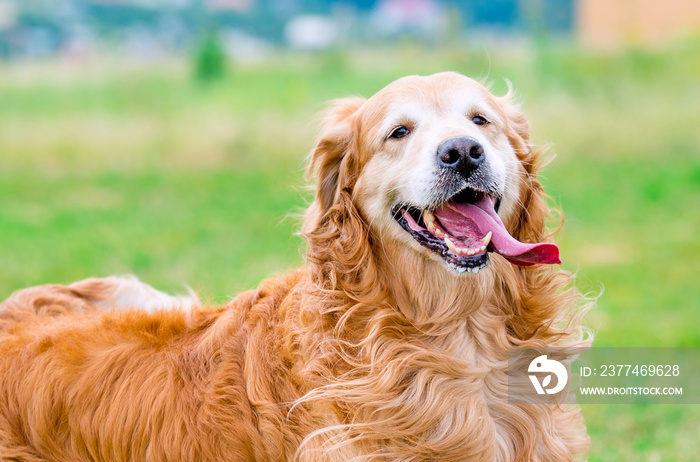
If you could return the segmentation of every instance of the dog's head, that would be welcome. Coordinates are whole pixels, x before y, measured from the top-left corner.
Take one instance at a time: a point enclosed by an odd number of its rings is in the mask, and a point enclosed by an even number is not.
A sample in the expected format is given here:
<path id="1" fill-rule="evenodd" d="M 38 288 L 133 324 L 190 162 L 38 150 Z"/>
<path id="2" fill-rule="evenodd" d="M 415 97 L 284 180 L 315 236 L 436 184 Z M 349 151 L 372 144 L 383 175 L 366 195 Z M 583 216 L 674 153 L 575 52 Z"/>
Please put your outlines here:
<path id="1" fill-rule="evenodd" d="M 540 242 L 544 237 L 544 206 L 540 186 L 535 177 L 535 155 L 530 148 L 527 121 L 511 103 L 509 96 L 497 98 L 476 81 L 455 73 L 441 73 L 426 77 L 410 76 L 395 81 L 369 99 L 353 98 L 337 101 L 329 112 L 324 130 L 312 154 L 311 169 L 316 172 L 318 184 L 316 199 L 307 216 L 304 230 L 306 235 L 331 220 L 331 215 L 345 208 L 346 218 L 335 218 L 336 226 L 342 228 L 342 220 L 362 221 L 369 234 L 377 237 L 375 245 L 396 245 L 418 254 L 456 273 L 477 272 L 489 263 L 489 253 L 497 253 L 513 264 L 523 266 L 545 263 L 559 263 L 558 248 L 553 244 Z"/>

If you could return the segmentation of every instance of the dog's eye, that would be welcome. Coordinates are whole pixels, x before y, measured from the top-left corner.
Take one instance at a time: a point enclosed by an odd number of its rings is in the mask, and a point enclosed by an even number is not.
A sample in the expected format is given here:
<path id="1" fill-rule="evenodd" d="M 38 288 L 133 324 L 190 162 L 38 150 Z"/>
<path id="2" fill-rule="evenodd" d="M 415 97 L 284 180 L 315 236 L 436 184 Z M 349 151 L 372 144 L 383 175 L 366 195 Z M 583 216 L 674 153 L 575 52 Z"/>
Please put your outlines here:
<path id="1" fill-rule="evenodd" d="M 389 138 L 392 138 L 397 139 L 402 138 L 408 135 L 410 132 L 406 127 L 402 126 L 396 128 L 390 133 Z"/>
<path id="2" fill-rule="evenodd" d="M 483 117 L 478 115 L 471 118 L 472 122 L 477 125 L 485 125 L 489 123 L 489 121 Z"/>

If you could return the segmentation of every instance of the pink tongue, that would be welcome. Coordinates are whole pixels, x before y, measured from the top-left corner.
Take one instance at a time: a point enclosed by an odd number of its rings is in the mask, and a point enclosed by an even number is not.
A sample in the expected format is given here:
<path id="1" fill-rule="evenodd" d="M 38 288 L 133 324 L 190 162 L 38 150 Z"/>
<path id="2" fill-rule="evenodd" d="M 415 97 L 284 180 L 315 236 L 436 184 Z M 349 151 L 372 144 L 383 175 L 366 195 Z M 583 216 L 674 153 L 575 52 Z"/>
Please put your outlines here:
<path id="1" fill-rule="evenodd" d="M 561 264 L 558 247 L 550 243 L 528 244 L 520 242 L 512 237 L 506 229 L 500 218 L 495 211 L 493 201 L 490 197 L 486 196 L 473 204 L 461 204 L 449 202 L 438 208 L 434 213 L 448 232 L 457 237 L 463 236 L 476 225 L 481 233 L 483 238 L 490 230 L 492 233 L 491 246 L 499 254 L 515 265 L 524 266 L 531 266 L 537 264 Z"/>

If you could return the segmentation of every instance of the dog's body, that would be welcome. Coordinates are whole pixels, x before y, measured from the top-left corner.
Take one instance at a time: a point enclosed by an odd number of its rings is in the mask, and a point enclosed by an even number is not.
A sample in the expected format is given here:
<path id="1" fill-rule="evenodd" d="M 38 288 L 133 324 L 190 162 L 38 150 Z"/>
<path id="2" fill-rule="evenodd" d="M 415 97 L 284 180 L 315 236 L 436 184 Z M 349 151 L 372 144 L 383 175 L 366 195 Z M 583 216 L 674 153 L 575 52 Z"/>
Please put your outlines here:
<path id="1" fill-rule="evenodd" d="M 476 82 L 454 73 L 401 79 L 368 100 L 341 100 L 331 111 L 310 163 L 318 181 L 318 194 L 306 217 L 302 232 L 308 242 L 306 265 L 289 276 L 266 281 L 220 308 L 205 307 L 184 298 L 171 298 L 135 280 L 116 278 L 86 280 L 67 287 L 43 286 L 18 292 L 0 306 L 0 460 L 22 461 L 315 460 L 566 461 L 586 451 L 588 439 L 577 407 L 509 404 L 507 394 L 507 350 L 512 346 L 584 345 L 583 332 L 571 314 L 580 297 L 569 285 L 570 274 L 538 264 L 559 262 L 555 246 L 543 243 L 547 211 L 535 173 L 538 153 L 530 148 L 526 121 L 506 98 L 494 98 Z"/>

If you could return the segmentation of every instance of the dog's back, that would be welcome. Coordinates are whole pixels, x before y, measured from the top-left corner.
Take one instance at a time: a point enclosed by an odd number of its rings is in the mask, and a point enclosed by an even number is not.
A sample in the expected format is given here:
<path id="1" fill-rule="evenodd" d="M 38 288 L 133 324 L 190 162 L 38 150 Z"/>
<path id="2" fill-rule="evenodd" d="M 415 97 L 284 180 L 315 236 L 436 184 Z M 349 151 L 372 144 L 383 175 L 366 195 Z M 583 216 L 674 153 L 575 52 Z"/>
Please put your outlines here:
<path id="1" fill-rule="evenodd" d="M 172 306 L 167 308 L 167 296 L 135 280 L 116 278 L 86 280 L 70 286 L 47 285 L 19 291 L 0 305 L 0 459 L 23 461 L 46 460 L 69 461 L 100 460 L 254 460 L 265 453 L 274 459 L 285 445 L 282 431 L 262 433 L 260 426 L 275 427 L 269 421 L 286 417 L 283 409 L 265 403 L 291 402 L 296 397 L 261 380 L 262 388 L 246 378 L 246 368 L 253 368 L 264 378 L 289 374 L 270 350 L 277 345 L 266 340 L 273 333 L 275 312 L 295 276 L 243 294 L 222 309 L 182 309 L 183 299 L 171 298 Z M 141 292 L 151 297 L 155 310 L 132 310 L 120 303 L 119 284 L 130 284 L 130 294 Z M 259 403 L 250 402 L 251 391 L 261 399 Z M 257 341 L 249 340 L 254 328 Z M 260 410 L 267 411 L 267 415 L 259 416 Z M 144 298 L 140 306 L 149 306 Z M 273 440 L 263 442 L 263 435 Z"/>

